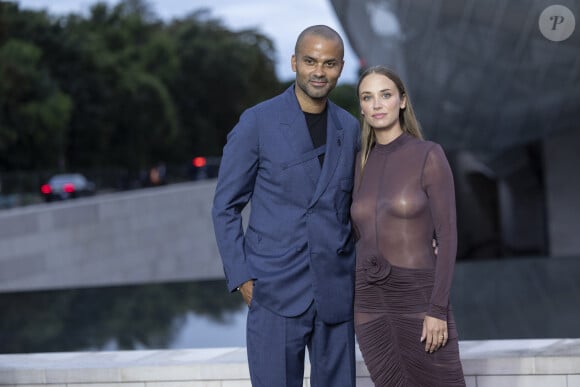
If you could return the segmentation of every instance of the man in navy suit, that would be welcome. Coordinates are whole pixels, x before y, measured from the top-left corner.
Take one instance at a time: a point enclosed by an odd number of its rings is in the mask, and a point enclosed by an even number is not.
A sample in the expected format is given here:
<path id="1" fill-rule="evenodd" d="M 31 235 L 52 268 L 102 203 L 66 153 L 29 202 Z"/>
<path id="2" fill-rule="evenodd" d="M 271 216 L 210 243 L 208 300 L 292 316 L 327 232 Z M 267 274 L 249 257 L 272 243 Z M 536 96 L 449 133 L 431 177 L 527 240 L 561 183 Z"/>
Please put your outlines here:
<path id="1" fill-rule="evenodd" d="M 305 352 L 307 347 L 311 366 L 311 387 L 355 387 L 355 345 L 353 325 L 354 247 L 349 213 L 353 183 L 353 172 L 359 139 L 359 123 L 353 116 L 327 99 L 328 95 L 335 86 L 343 68 L 344 44 L 337 32 L 324 25 L 308 27 L 298 37 L 291 64 L 296 76 L 295 83 L 281 94 L 246 110 L 228 136 L 222 158 L 212 212 L 216 237 L 223 262 L 227 285 L 230 291 L 239 290 L 249 307 L 247 322 L 247 351 L 251 378 L 253 387 L 302 387 Z M 242 210 L 251 200 L 251 209 L 246 232 L 242 226 Z"/>

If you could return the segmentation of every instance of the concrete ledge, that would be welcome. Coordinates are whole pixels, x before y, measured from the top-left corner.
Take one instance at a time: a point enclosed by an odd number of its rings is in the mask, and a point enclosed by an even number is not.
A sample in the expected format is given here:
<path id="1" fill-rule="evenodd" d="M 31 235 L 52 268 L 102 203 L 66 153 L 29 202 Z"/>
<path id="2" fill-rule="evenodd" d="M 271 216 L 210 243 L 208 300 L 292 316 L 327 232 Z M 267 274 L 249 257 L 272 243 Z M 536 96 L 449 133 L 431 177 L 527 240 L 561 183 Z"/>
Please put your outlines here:
<path id="1" fill-rule="evenodd" d="M 223 278 L 223 270 L 211 224 L 211 209 L 216 180 L 182 183 L 131 191 L 106 194 L 91 197 L 0 211 L 0 292 L 8 292 L 169 282 Z"/>
<path id="2" fill-rule="evenodd" d="M 39 386 L 44 385 L 78 387 L 101 387 L 108 386 L 131 387 L 176 387 L 180 386 L 197 387 L 250 387 L 245 348 L 212 348 L 204 349 L 61 353 L 15 354 L 0 355 L 0 386 Z M 513 340 L 461 341 L 460 349 L 468 387 L 512 387 L 516 386 L 537 387 L 580 387 L 580 339 L 539 339 L 535 340 Z M 357 387 L 373 387 L 360 354 L 357 352 Z M 309 387 L 309 380 L 305 378 L 305 386 Z"/>

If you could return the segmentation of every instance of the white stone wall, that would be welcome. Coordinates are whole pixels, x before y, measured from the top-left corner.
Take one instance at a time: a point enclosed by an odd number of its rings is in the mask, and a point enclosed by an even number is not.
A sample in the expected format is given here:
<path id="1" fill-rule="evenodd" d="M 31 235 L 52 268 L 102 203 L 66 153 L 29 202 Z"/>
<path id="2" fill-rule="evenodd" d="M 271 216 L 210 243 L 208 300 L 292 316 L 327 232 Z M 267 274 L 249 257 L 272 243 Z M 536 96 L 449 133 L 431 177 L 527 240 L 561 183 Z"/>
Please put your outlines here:
<path id="1" fill-rule="evenodd" d="M 73 387 L 251 387 L 244 348 L 214 348 L 208 349 L 104 352 L 0 355 L 0 387 L 22 387 L 60 386 Z M 514 340 L 468 341 L 460 342 L 460 351 L 466 379 L 467 387 L 580 387 L 580 339 Z M 361 356 L 357 350 L 357 387 L 373 387 Z M 305 372 L 304 387 L 310 387 L 308 363 Z"/>
<path id="2" fill-rule="evenodd" d="M 51 203 L 7 210 L 0 212 L 0 291 L 9 291 L 162 282 L 215 278 L 221 278 L 223 273 L 211 222 L 211 204 L 215 187 L 215 180 L 204 182 L 186 183 L 104 195 L 55 203 Z"/>

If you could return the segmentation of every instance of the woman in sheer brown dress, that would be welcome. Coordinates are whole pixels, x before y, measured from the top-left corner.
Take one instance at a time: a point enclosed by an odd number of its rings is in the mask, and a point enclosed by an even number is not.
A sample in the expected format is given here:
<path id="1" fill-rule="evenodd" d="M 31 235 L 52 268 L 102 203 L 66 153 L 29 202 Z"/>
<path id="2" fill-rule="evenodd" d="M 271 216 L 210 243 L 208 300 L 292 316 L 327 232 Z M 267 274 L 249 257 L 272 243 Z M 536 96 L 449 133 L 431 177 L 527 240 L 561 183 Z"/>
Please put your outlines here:
<path id="1" fill-rule="evenodd" d="M 362 117 L 362 149 L 357 161 L 351 214 L 357 238 L 356 284 L 355 293 L 355 328 L 360 349 L 375 386 L 380 387 L 408 387 L 465 386 L 458 348 L 458 337 L 450 303 L 450 293 L 457 245 L 454 183 L 449 164 L 440 145 L 423 139 L 408 96 L 400 77 L 386 67 L 378 66 L 369 69 L 362 74 L 357 87 Z M 433 251 L 432 238 L 437 240 L 437 254 Z"/>

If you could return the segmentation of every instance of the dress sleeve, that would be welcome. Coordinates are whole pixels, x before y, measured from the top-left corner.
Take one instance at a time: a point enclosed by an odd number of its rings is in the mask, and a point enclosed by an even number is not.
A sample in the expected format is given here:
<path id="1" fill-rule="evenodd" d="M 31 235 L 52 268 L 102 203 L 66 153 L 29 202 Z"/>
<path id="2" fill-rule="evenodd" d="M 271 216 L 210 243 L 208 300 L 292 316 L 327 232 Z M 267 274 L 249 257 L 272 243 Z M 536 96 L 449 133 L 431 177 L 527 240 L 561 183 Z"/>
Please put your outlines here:
<path id="1" fill-rule="evenodd" d="M 440 145 L 434 144 L 428 152 L 423 170 L 422 183 L 428 198 L 429 206 L 434 226 L 438 249 L 436 258 L 434 286 L 427 315 L 443 320 L 447 320 L 448 309 L 457 249 L 457 238 L 456 215 L 455 192 L 452 172 L 443 150 Z"/>
<path id="2" fill-rule="evenodd" d="M 354 173 L 353 194 L 353 203 L 355 197 L 358 193 L 358 190 L 360 187 L 362 177 L 361 172 L 361 162 L 362 164 L 361 156 L 362 152 L 360 150 L 356 152 L 355 163 Z M 351 215 L 351 222 L 353 234 L 355 241 L 358 241 L 360 237 L 360 233 Z"/>

